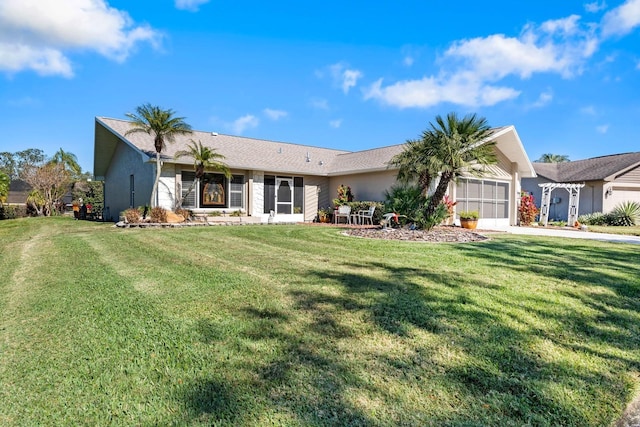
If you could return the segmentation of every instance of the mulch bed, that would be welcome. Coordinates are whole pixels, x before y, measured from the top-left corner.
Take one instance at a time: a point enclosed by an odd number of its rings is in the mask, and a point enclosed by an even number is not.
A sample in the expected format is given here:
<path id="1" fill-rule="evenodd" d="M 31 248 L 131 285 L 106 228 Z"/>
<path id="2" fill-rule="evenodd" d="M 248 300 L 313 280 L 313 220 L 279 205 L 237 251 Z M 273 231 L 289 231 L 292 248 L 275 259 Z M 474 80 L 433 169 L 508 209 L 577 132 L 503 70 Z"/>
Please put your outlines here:
<path id="1" fill-rule="evenodd" d="M 473 231 L 459 227 L 449 226 L 438 226 L 429 231 L 402 229 L 360 228 L 345 230 L 344 234 L 356 237 L 391 240 L 411 241 L 437 243 L 461 243 L 485 241 L 489 239 L 486 235 L 480 234 L 481 230 Z"/>

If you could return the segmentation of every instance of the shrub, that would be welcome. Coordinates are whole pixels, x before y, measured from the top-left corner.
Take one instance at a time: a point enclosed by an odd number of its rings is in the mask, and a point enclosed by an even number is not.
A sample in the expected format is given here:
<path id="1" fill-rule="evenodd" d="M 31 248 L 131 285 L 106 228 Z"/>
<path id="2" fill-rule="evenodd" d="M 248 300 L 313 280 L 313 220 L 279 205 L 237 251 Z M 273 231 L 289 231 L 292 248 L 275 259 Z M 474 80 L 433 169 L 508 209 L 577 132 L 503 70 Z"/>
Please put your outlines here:
<path id="1" fill-rule="evenodd" d="M 235 210 L 237 211 L 233 211 L 230 215 L 232 217 L 241 217 L 242 215 L 242 211 L 240 210 Z"/>
<path id="2" fill-rule="evenodd" d="M 519 220 L 521 225 L 529 225 L 534 222 L 537 215 L 539 211 L 537 207 L 535 206 L 534 197 L 532 194 L 523 193 L 521 196 L 519 207 L 518 206 Z"/>
<path id="3" fill-rule="evenodd" d="M 433 214 L 429 216 L 425 216 L 424 213 L 428 204 L 428 200 L 423 204 L 423 208 L 417 213 L 415 220 L 416 228 L 428 231 L 437 225 L 441 223 L 447 218 L 449 217 L 449 213 L 447 205 L 444 203 L 440 203 Z"/>
<path id="4" fill-rule="evenodd" d="M 28 216 L 27 209 L 25 205 L 20 205 L 16 206 L 12 205 L 2 205 L 0 208 L 0 220 L 22 218 Z"/>
<path id="5" fill-rule="evenodd" d="M 629 226 L 640 225 L 640 203 L 632 201 L 627 201 L 619 204 L 614 207 L 613 211 L 609 214 L 611 222 L 614 222 L 609 225 L 624 226 Z"/>
<path id="6" fill-rule="evenodd" d="M 151 222 L 156 223 L 166 223 L 167 221 L 167 211 L 163 208 L 159 207 L 155 207 L 151 209 L 150 218 Z"/>
<path id="7" fill-rule="evenodd" d="M 351 190 L 350 186 L 340 185 L 337 189 L 337 195 L 338 197 L 332 200 L 334 205 L 337 206 L 341 205 L 346 204 L 353 201 L 354 197 Z"/>
<path id="8" fill-rule="evenodd" d="M 174 212 L 178 215 L 182 216 L 185 220 L 191 219 L 192 213 L 190 210 L 182 208 L 176 208 Z"/>
<path id="9" fill-rule="evenodd" d="M 607 225 L 607 216 L 601 212 L 595 212 L 593 213 L 580 215 L 578 218 L 578 222 L 582 224 L 589 225 Z"/>
<path id="10" fill-rule="evenodd" d="M 406 222 L 415 222 L 420 211 L 424 205 L 426 200 L 420 187 L 416 185 L 396 185 L 385 191 L 385 197 L 384 208 L 385 212 L 394 212 L 402 215 L 406 215 L 406 219 L 401 217 L 401 221 Z"/>
<path id="11" fill-rule="evenodd" d="M 130 223 L 137 223 L 141 222 L 141 214 L 139 210 L 137 209 L 131 208 L 124 211 L 125 222 Z"/>

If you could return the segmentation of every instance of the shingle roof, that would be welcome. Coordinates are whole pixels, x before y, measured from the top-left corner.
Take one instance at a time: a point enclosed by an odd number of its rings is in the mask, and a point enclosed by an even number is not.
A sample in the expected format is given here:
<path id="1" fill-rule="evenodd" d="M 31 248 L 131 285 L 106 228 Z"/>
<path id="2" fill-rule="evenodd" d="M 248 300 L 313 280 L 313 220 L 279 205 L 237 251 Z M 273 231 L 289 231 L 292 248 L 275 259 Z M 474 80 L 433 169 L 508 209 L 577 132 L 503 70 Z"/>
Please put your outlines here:
<path id="1" fill-rule="evenodd" d="M 401 144 L 354 152 L 281 142 L 242 137 L 199 131 L 195 131 L 190 135 L 177 135 L 174 143 L 168 144 L 162 154 L 162 158 L 180 164 L 191 164 L 192 160 L 188 157 L 174 159 L 175 152 L 186 149 L 190 140 L 201 141 L 203 145 L 213 148 L 220 154 L 225 156 L 224 162 L 232 169 L 250 169 L 285 173 L 327 176 L 360 173 L 385 170 L 390 159 L 404 149 L 405 144 Z M 155 158 L 155 150 L 152 136 L 141 132 L 125 135 L 132 127 L 132 123 L 126 120 L 98 117 L 96 121 L 147 155 L 150 161 Z M 522 176 L 533 176 L 533 170 L 513 126 L 493 128 L 493 132 L 500 142 L 498 147 L 513 161 L 521 161 Z M 100 142 L 96 139 L 96 153 Z M 98 176 L 101 171 L 94 171 Z"/>
<path id="2" fill-rule="evenodd" d="M 348 151 L 329 149 L 303 145 L 220 134 L 209 132 L 195 131 L 190 135 L 177 135 L 174 143 L 166 144 L 166 148 L 162 153 L 162 159 L 172 159 L 177 151 L 184 150 L 191 140 L 201 141 L 203 145 L 213 148 L 219 154 L 226 156 L 224 161 L 232 169 L 257 169 L 262 170 L 305 174 L 324 175 L 328 174 L 331 168 L 330 164 L 340 154 L 349 153 Z M 155 149 L 153 143 L 153 138 L 145 133 L 132 133 L 125 138 L 150 157 L 155 158 Z M 105 118 L 97 119 L 122 136 L 132 127 L 129 121 Z M 191 164 L 192 160 L 188 156 L 173 161 L 182 164 Z"/>
<path id="3" fill-rule="evenodd" d="M 560 163 L 542 163 L 534 162 L 533 165 L 538 175 L 549 179 L 555 182 L 577 182 L 582 181 L 605 180 L 613 179 L 614 176 L 632 167 L 640 164 L 640 152 L 632 152 L 591 158 L 587 159 Z"/>

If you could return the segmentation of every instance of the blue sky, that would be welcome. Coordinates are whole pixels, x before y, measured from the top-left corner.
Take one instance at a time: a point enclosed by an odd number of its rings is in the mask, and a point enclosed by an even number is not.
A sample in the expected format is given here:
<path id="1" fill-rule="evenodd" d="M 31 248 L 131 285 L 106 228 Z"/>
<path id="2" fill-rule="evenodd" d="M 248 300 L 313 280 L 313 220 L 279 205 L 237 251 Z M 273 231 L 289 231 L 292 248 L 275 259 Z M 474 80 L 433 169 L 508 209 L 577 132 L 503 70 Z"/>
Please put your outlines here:
<path id="1" fill-rule="evenodd" d="M 466 2 L 404 1 L 337 2 L 266 1 L 178 0 L 133 1 L 117 0 L 1 0 L 0 5 L 0 152 L 39 148 L 49 156 L 60 148 L 76 154 L 84 170 L 92 171 L 94 116 L 125 118 L 124 114 L 147 102 L 177 111 L 194 129 L 355 151 L 400 143 L 419 135 L 437 115 L 478 113 L 493 126 L 514 125 L 532 161 L 547 153 L 568 155 L 571 160 L 640 150 L 640 0 L 583 2 L 564 0 Z"/>

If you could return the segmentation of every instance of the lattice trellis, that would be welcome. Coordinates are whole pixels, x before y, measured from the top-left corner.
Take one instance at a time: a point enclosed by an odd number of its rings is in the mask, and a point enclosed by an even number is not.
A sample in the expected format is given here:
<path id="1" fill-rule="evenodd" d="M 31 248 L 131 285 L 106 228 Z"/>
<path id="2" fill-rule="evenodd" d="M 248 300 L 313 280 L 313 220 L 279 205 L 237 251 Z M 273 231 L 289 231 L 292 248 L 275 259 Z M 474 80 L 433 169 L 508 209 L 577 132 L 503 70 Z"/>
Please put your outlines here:
<path id="1" fill-rule="evenodd" d="M 569 200 L 568 219 L 568 225 L 573 226 L 577 220 L 578 214 L 579 200 L 580 188 L 585 187 L 584 183 L 580 184 L 572 183 L 546 183 L 538 185 L 542 188 L 542 195 L 540 216 L 540 220 L 545 227 L 548 223 L 549 207 L 551 199 L 551 194 L 554 189 L 563 188 L 567 190 L 570 196 Z"/>

